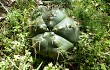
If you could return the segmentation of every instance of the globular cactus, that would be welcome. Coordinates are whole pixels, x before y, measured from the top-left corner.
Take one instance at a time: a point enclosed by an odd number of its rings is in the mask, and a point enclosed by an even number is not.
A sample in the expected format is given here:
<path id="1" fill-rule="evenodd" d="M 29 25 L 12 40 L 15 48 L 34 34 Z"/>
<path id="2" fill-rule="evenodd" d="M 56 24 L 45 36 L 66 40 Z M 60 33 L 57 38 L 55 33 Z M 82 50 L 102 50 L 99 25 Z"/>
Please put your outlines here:
<path id="1" fill-rule="evenodd" d="M 34 48 L 35 48 L 38 53 L 44 56 L 50 57 L 52 58 L 56 58 L 58 55 L 58 53 L 62 53 L 67 52 L 73 48 L 73 46 L 74 48 L 73 43 L 78 41 L 78 27 L 75 23 L 77 22 L 75 21 L 66 15 L 65 13 L 58 9 L 55 10 L 52 10 L 47 12 L 43 12 L 41 16 L 36 19 L 36 23 L 33 27 L 32 29 L 35 34 L 36 32 L 36 37 L 35 35 L 32 39 L 32 44 Z"/>

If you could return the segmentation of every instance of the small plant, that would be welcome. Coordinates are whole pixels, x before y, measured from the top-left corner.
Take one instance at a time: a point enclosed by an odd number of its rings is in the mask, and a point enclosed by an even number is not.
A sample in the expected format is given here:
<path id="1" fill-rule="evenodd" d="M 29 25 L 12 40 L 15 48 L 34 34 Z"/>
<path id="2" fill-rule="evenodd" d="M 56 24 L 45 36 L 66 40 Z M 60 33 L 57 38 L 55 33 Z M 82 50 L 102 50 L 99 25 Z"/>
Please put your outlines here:
<path id="1" fill-rule="evenodd" d="M 50 58 L 54 58 L 58 57 L 58 54 L 60 54 L 60 55 L 64 53 L 65 52 L 69 51 L 73 46 L 73 43 L 77 41 L 78 39 L 78 28 L 75 21 L 70 18 L 60 10 L 56 9 L 57 10 L 47 11 L 49 12 L 44 12 L 40 17 L 36 19 L 35 25 L 32 27 L 31 27 L 33 31 L 33 32 L 37 34 L 37 36 L 33 37 L 32 42 L 34 49 L 38 50 L 36 51 L 38 52 L 42 55 L 52 57 Z"/>
<path id="2" fill-rule="evenodd" d="M 2 59 L 2 62 L 0 62 L 0 69 L 3 70 L 15 70 L 13 69 L 20 70 L 25 70 L 32 69 L 32 63 L 33 61 L 29 51 L 27 50 L 25 50 L 25 55 L 24 56 L 18 55 L 13 55 L 13 58 L 11 58 L 8 56 L 7 55 L 5 59 Z"/>
<path id="3" fill-rule="evenodd" d="M 54 65 L 51 63 L 49 63 L 47 67 L 46 65 L 43 70 L 68 70 L 70 69 L 66 68 L 63 67 L 58 64 Z"/>

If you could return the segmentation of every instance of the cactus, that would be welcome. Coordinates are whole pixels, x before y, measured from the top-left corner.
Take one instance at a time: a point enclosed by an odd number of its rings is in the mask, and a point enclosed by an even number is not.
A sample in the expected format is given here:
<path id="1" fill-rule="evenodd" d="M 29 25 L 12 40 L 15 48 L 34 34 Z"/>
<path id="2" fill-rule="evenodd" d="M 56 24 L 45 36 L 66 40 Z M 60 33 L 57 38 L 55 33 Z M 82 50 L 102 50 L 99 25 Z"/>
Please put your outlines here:
<path id="1" fill-rule="evenodd" d="M 74 23 L 76 22 L 65 14 L 65 13 L 58 9 L 54 10 L 52 10 L 47 12 L 43 12 L 41 16 L 36 19 L 36 24 L 32 27 L 32 31 L 37 34 L 36 35 L 36 37 L 35 35 L 32 39 L 32 43 L 33 47 L 37 50 L 38 53 L 44 56 L 50 57 L 52 58 L 56 58 L 58 55 L 58 53 L 62 53 L 70 51 L 74 46 L 73 47 L 73 43 L 78 41 L 78 26 Z"/>

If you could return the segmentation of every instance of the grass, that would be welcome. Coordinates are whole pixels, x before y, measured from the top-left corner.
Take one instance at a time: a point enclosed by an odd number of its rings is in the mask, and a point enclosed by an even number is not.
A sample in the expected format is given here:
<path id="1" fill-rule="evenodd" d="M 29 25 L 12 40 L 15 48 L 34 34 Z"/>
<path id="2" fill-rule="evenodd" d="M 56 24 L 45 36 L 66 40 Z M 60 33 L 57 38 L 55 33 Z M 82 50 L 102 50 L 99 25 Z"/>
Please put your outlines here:
<path id="1" fill-rule="evenodd" d="M 110 45 L 110 17 L 109 13 L 108 8 L 110 8 L 107 3 L 109 3 L 109 2 L 98 0 L 94 1 L 88 0 L 74 0 L 69 7 L 67 7 L 63 6 L 67 3 L 62 4 L 64 3 L 62 1 L 61 5 L 63 5 L 60 7 L 64 7 L 66 12 L 67 12 L 68 16 L 72 17 L 75 16 L 75 20 L 77 20 L 80 24 L 79 23 L 80 33 L 80 39 L 77 44 L 76 42 L 75 44 L 72 52 L 69 52 L 66 56 L 65 60 L 61 62 L 59 60 L 59 62 L 52 59 L 43 57 L 37 54 L 35 56 L 35 51 L 32 50 L 34 50 L 31 46 L 31 41 L 32 35 L 30 31 L 31 28 L 29 27 L 35 22 L 31 20 L 33 20 L 37 18 L 36 14 L 39 12 L 33 13 L 38 10 L 37 6 L 34 0 L 17 0 L 17 2 L 15 6 L 9 8 L 6 19 L 5 21 L 0 22 L 0 65 L 0 69 L 3 70 L 36 70 L 40 69 L 49 70 L 58 70 L 62 69 L 63 70 L 68 68 L 71 70 L 109 70 L 110 68 L 110 49 L 109 51 Z"/>

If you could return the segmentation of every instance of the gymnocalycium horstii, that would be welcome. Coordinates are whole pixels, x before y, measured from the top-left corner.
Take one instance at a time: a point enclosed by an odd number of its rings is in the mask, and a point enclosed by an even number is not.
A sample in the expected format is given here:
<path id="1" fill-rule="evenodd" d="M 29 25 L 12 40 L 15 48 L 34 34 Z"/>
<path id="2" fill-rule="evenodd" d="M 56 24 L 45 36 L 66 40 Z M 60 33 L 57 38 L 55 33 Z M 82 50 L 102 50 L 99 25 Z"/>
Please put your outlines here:
<path id="1" fill-rule="evenodd" d="M 74 42 L 77 42 L 79 37 L 78 32 L 78 26 L 76 25 L 76 21 L 75 21 L 71 18 L 66 15 L 62 10 L 58 9 L 53 9 L 48 11 L 44 9 L 42 9 L 40 10 L 45 10 L 42 13 L 42 15 L 37 18 L 36 17 L 35 24 L 31 27 L 34 34 L 36 34 L 32 39 L 32 48 L 33 46 L 35 50 L 36 49 L 37 52 L 43 56 L 49 57 L 52 58 L 56 58 L 60 55 L 59 54 L 61 55 L 66 52 L 70 51 L 74 46 L 73 45 Z"/>

